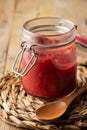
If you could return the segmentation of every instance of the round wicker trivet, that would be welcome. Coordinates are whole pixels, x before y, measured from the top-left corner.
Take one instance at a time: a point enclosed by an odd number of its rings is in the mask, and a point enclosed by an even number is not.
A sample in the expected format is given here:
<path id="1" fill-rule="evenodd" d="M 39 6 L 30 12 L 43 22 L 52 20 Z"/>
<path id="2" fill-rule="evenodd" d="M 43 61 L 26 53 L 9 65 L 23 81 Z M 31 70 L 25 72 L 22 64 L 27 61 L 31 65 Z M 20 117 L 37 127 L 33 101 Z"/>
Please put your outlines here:
<path id="1" fill-rule="evenodd" d="M 35 114 L 35 110 L 42 105 L 47 102 L 47 101 L 34 97 L 26 93 L 23 88 L 20 78 L 15 78 L 14 74 L 12 73 L 8 73 L 7 75 L 0 79 L 0 115 L 1 119 L 14 126 L 19 127 L 30 129 L 41 130 L 83 130 L 87 129 L 87 92 L 84 93 L 80 96 L 71 104 L 69 108 L 64 115 L 60 118 L 56 120 L 51 122 L 47 122 L 41 121 L 37 118 Z M 87 79 L 87 70 L 86 66 L 84 66 L 80 65 L 82 66 L 78 66 L 78 83 L 80 87 L 84 85 L 86 83 Z"/>

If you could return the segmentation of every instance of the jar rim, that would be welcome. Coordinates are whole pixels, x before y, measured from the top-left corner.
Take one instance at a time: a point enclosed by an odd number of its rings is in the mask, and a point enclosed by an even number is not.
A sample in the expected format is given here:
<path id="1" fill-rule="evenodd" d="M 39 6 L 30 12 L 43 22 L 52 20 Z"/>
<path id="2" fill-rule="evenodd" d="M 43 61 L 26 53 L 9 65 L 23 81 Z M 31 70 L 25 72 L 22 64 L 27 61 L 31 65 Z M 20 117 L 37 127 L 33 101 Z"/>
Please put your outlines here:
<path id="1" fill-rule="evenodd" d="M 44 37 L 43 38 L 48 36 L 50 37 L 54 36 L 52 37 L 57 36 L 63 36 L 69 34 L 71 32 L 75 31 L 76 29 L 74 23 L 64 18 L 59 17 L 61 18 L 57 17 L 37 17 L 39 18 L 34 18 L 27 21 L 23 24 L 23 33 L 26 33 L 30 35 L 30 34 L 34 36 L 40 37 Z M 71 24 L 71 29 L 70 29 L 67 31 L 63 33 L 55 34 L 49 35 L 51 34 L 38 34 L 34 32 L 32 32 L 31 28 L 27 28 L 28 23 L 30 26 L 30 22 L 31 23 L 34 21 L 41 20 L 46 19 L 47 19 L 52 20 L 50 19 L 59 20 L 63 20 L 61 21 L 66 22 L 70 24 Z M 44 44 L 46 45 L 42 44 L 37 44 L 37 45 L 45 47 L 49 46 L 47 47 L 52 46 L 57 46 L 65 45 L 69 42 L 64 42 L 66 43 L 62 43 L 58 44 L 60 43 L 53 45 L 48 45 Z M 74 35 L 70 40 L 71 43 L 76 37 L 76 35 Z M 60 45 L 60 44 L 61 44 L 62 45 Z"/>

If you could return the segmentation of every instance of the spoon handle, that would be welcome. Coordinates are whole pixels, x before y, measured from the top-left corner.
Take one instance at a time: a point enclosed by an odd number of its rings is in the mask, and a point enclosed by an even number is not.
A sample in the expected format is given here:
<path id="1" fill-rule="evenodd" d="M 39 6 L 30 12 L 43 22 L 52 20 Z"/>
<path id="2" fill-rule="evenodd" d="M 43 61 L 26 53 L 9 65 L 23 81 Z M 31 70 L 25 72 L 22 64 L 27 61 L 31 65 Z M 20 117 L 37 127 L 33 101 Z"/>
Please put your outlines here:
<path id="1" fill-rule="evenodd" d="M 87 84 L 84 85 L 84 86 L 78 89 L 73 93 L 69 96 L 65 98 L 67 99 L 64 99 L 64 102 L 66 102 L 67 106 L 78 96 L 84 92 L 87 91 Z M 62 99 L 62 101 L 63 101 L 63 100 Z"/>

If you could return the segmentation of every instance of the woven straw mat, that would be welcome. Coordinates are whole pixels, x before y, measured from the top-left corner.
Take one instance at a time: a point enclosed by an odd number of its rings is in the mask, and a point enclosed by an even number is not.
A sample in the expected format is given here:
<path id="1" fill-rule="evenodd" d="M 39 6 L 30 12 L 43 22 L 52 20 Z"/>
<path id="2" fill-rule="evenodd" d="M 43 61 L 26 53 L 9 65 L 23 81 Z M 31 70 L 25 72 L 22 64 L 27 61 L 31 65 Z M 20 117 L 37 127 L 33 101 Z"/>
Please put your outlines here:
<path id="1" fill-rule="evenodd" d="M 24 91 L 22 83 L 20 78 L 15 78 L 14 74 L 12 73 L 8 73 L 8 74 L 1 78 L 0 81 L 0 115 L 1 119 L 8 123 L 17 127 L 21 127 L 26 129 L 43 130 L 87 130 L 87 92 L 85 92 L 74 101 L 73 101 L 68 109 L 63 116 L 58 119 L 57 119 L 54 121 L 48 122 L 42 121 L 37 118 L 35 114 L 35 110 L 44 104 L 48 102 L 47 101 L 34 97 L 28 94 Z M 78 68 L 77 79 L 78 77 L 78 86 L 80 87 L 84 85 L 87 81 L 87 63 L 79 63 Z"/>

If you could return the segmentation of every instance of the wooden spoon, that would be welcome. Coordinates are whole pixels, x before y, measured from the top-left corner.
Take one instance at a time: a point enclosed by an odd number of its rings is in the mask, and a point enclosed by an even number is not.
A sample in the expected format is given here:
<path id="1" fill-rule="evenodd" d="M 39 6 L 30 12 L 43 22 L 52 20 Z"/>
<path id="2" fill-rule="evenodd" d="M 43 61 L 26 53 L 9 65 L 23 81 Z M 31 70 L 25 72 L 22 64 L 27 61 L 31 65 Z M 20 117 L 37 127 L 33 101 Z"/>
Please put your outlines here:
<path id="1" fill-rule="evenodd" d="M 48 120 L 46 121 L 52 120 L 58 118 L 63 115 L 72 101 L 78 96 L 85 91 L 87 91 L 87 83 L 86 85 L 82 87 L 78 90 L 77 90 L 69 96 L 62 98 L 59 100 L 48 103 L 36 110 L 36 114 L 39 119 L 42 120 Z"/>

